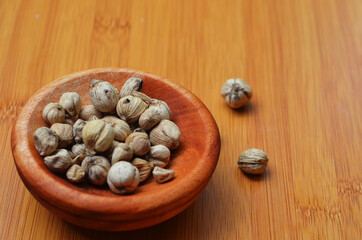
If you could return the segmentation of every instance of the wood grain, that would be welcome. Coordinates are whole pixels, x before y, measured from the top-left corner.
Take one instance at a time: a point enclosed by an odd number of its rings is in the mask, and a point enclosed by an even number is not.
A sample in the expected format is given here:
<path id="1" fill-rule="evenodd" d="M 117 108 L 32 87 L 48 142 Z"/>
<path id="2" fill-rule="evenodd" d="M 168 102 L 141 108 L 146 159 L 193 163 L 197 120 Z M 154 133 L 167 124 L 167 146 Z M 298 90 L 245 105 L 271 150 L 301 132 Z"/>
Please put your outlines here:
<path id="1" fill-rule="evenodd" d="M 82 1 L 0 0 L 0 7 L 0 135 L 1 160 L 0 165 L 0 239 L 133 239 L 362 239 L 361 182 L 362 97 L 362 1 L 316 0 L 292 1 L 285 0 L 169 1 L 110 1 L 94 0 Z M 190 90 L 203 101 L 213 114 L 219 126 L 222 144 L 219 162 L 211 181 L 200 197 L 184 212 L 162 224 L 138 231 L 116 233 L 100 232 L 79 228 L 60 220 L 39 204 L 26 189 L 17 174 L 11 154 L 10 135 L 13 122 L 28 98 L 42 86 L 57 78 L 70 73 L 97 67 L 123 67 L 142 70 L 166 77 Z M 233 77 L 243 77 L 253 88 L 254 95 L 250 105 L 238 111 L 231 110 L 222 102 L 219 91 L 224 81 Z M 259 177 L 249 177 L 240 172 L 236 164 L 237 157 L 244 150 L 252 147 L 263 149 L 270 159 L 266 173 Z"/>

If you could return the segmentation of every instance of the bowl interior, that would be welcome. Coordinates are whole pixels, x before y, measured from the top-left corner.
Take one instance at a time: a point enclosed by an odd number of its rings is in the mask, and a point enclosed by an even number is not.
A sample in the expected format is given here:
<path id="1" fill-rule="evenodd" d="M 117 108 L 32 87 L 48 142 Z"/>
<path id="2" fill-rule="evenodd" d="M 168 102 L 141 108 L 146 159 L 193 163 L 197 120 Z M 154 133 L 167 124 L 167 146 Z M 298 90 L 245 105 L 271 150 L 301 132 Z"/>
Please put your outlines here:
<path id="1" fill-rule="evenodd" d="M 170 202 L 179 200 L 186 196 L 198 195 L 209 180 L 216 166 L 220 145 L 217 127 L 211 115 L 205 106 L 198 99 L 185 89 L 151 74 L 142 73 L 128 70 L 112 69 L 103 69 L 84 72 L 67 76 L 46 86 L 37 92 L 29 101 L 20 115 L 14 128 L 15 136 L 13 140 L 16 147 L 14 157 L 19 173 L 29 190 L 40 198 L 58 206 L 56 207 L 85 216 L 102 212 L 102 214 L 140 212 L 154 208 L 167 206 Z M 113 193 L 106 186 L 98 187 L 85 183 L 75 185 L 67 181 L 64 176 L 51 172 L 45 165 L 42 158 L 37 152 L 34 146 L 33 133 L 37 128 L 48 125 L 42 120 L 42 110 L 49 102 L 58 102 L 61 95 L 66 92 L 77 92 L 82 98 L 82 106 L 91 104 L 89 95 L 90 83 L 92 79 L 98 79 L 108 81 L 114 85 L 119 90 L 126 80 L 133 75 L 142 78 L 144 82 L 142 91 L 151 97 L 167 102 L 172 112 L 172 120 L 179 126 L 181 133 L 181 144 L 177 150 L 172 151 L 171 160 L 167 168 L 175 170 L 175 177 L 172 181 L 159 185 L 151 175 L 148 180 L 141 184 L 133 194 L 121 196 Z"/>

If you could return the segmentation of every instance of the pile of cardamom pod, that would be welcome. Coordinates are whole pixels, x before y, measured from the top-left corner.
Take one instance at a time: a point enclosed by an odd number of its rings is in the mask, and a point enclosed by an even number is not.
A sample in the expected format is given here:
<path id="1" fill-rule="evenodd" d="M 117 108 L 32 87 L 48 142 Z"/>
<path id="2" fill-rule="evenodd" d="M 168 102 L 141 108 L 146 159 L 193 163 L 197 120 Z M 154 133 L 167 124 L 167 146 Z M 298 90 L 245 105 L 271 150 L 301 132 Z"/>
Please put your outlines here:
<path id="1" fill-rule="evenodd" d="M 40 127 L 34 133 L 34 144 L 40 155 L 44 157 L 44 163 L 51 171 L 64 174 L 70 182 L 77 183 L 87 180 L 92 184 L 101 186 L 107 183 L 111 191 L 120 194 L 126 194 L 135 191 L 140 182 L 144 182 L 152 173 L 158 183 L 162 183 L 174 179 L 175 171 L 165 168 L 170 160 L 171 150 L 176 149 L 180 143 L 180 131 L 176 124 L 171 121 L 171 111 L 166 102 L 152 98 L 141 92 L 143 79 L 133 77 L 128 79 L 122 87 L 120 92 L 109 82 L 98 80 L 92 80 L 89 95 L 93 104 L 82 107 L 81 96 L 75 92 L 68 92 L 63 94 L 58 103 L 50 103 L 43 109 L 43 119 L 50 127 Z"/>

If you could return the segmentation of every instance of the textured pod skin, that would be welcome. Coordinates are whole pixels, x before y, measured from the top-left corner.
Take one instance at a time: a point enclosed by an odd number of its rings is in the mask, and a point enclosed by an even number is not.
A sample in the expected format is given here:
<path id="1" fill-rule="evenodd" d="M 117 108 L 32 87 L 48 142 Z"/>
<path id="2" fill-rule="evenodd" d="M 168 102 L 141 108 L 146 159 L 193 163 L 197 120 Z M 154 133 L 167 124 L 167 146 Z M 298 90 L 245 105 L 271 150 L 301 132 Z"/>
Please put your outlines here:
<path id="1" fill-rule="evenodd" d="M 179 146 L 180 142 L 180 138 L 181 134 L 179 129 L 176 124 L 169 120 L 163 119 L 165 120 L 161 120 L 159 124 L 151 130 L 150 135 L 150 140 L 153 146 L 154 145 L 159 145 L 159 144 L 163 145 L 167 147 L 171 150 L 175 149 Z"/>
<path id="2" fill-rule="evenodd" d="M 116 141 L 114 141 L 111 147 L 106 153 L 107 158 L 110 160 L 112 165 L 119 161 L 131 161 L 133 157 L 133 153 L 132 149 L 129 145 L 125 143 L 121 143 Z"/>
<path id="3" fill-rule="evenodd" d="M 126 142 L 131 148 L 133 150 L 133 154 L 139 156 L 141 156 L 147 154 L 150 148 L 151 144 L 149 139 L 147 133 L 139 132 L 134 132 L 127 137 Z"/>
<path id="4" fill-rule="evenodd" d="M 56 123 L 52 125 L 50 129 L 54 131 L 58 136 L 59 138 L 58 149 L 65 148 L 73 142 L 73 128 L 71 125 L 67 124 L 60 123 Z"/>
<path id="5" fill-rule="evenodd" d="M 51 125 L 55 123 L 63 123 L 65 119 L 65 111 L 62 105 L 58 103 L 50 103 L 48 104 L 47 104 L 43 110 L 43 111 L 42 115 L 45 122 Z"/>
<path id="6" fill-rule="evenodd" d="M 103 113 L 99 112 L 93 105 L 85 105 L 81 110 L 79 114 L 79 119 L 86 121 L 90 120 L 92 116 L 96 116 L 99 119 L 103 117 Z"/>
<path id="7" fill-rule="evenodd" d="M 109 187 L 111 191 L 117 194 L 127 194 L 135 191 L 140 181 L 140 177 L 139 170 L 134 166 L 131 163 L 123 161 L 120 161 L 113 165 L 109 171 L 107 178 L 107 182 Z"/>
<path id="8" fill-rule="evenodd" d="M 67 115 L 71 117 L 78 115 L 81 109 L 82 104 L 81 102 L 81 98 L 79 94 L 75 92 L 67 92 L 62 95 L 59 101 L 59 102 L 63 107 L 64 108 Z"/>
<path id="9" fill-rule="evenodd" d="M 129 125 L 124 121 L 116 117 L 112 116 L 107 116 L 102 119 L 102 120 L 109 124 L 113 129 L 115 133 L 115 135 L 114 139 L 118 141 L 125 141 L 128 135 L 131 134 L 131 130 Z"/>
<path id="10" fill-rule="evenodd" d="M 81 143 L 83 142 L 82 135 L 82 131 L 85 125 L 86 125 L 86 121 L 82 120 L 83 119 L 79 119 L 74 123 L 73 128 L 73 135 L 76 143 Z"/>
<path id="11" fill-rule="evenodd" d="M 63 173 L 72 165 L 72 161 L 71 157 L 69 153 L 66 149 L 58 149 L 51 155 L 44 158 L 44 162 L 49 169 L 54 172 Z"/>
<path id="12" fill-rule="evenodd" d="M 117 113 L 120 118 L 128 123 L 133 123 L 137 121 L 142 113 L 146 110 L 148 106 L 141 98 L 131 96 L 128 96 L 121 98 L 118 103 L 116 109 Z"/>
<path id="13" fill-rule="evenodd" d="M 107 177 L 108 172 L 111 166 L 109 162 L 105 157 L 101 156 L 87 156 L 82 162 L 81 166 L 85 171 L 87 179 L 93 184 L 96 185 L 103 185 L 106 183 Z"/>
<path id="14" fill-rule="evenodd" d="M 253 148 L 254 149 L 249 149 L 243 152 L 239 157 L 238 161 L 238 165 L 243 172 L 251 174 L 260 174 L 264 172 L 267 166 L 267 163 L 269 159 L 266 153 L 261 150 Z"/>
<path id="15" fill-rule="evenodd" d="M 73 145 L 71 150 L 74 156 L 74 157 L 79 156 L 79 161 L 81 161 L 87 156 L 87 152 L 86 148 L 84 144 L 77 144 Z"/>
<path id="16" fill-rule="evenodd" d="M 64 124 L 68 124 L 72 126 L 73 126 L 77 119 L 76 120 L 74 116 L 74 118 L 68 117 L 66 117 L 64 121 Z"/>
<path id="17" fill-rule="evenodd" d="M 98 111 L 106 113 L 110 113 L 114 111 L 116 106 L 119 99 L 119 95 L 118 91 L 113 85 L 108 82 L 99 80 L 92 80 L 90 92 L 89 94 L 93 105 Z"/>
<path id="18" fill-rule="evenodd" d="M 154 103 L 158 101 L 155 99 L 150 98 L 149 96 L 141 92 L 137 91 L 133 91 L 130 95 L 130 96 L 137 97 L 141 99 L 148 105 L 151 105 L 149 104 Z"/>
<path id="19" fill-rule="evenodd" d="M 87 149 L 93 154 L 96 152 L 103 152 L 110 148 L 113 142 L 115 134 L 112 127 L 108 124 L 105 122 L 101 120 L 96 120 L 88 122 L 83 128 L 82 135 L 83 141 Z"/>
<path id="20" fill-rule="evenodd" d="M 240 79 L 228 79 L 224 84 L 221 89 L 221 96 L 230 107 L 235 109 L 239 108 L 243 106 L 249 102 L 252 96 L 252 90 L 248 83 L 244 80 Z"/>
<path id="21" fill-rule="evenodd" d="M 51 154 L 56 150 L 58 146 L 59 138 L 56 133 L 52 130 L 46 127 L 40 127 L 33 133 L 34 142 L 36 149 L 41 156 L 47 156 Z"/>
<path id="22" fill-rule="evenodd" d="M 171 151 L 165 146 L 163 145 L 157 145 L 151 147 L 149 152 L 147 156 L 147 160 L 155 166 L 162 167 L 162 168 L 167 166 L 170 160 Z"/>
<path id="23" fill-rule="evenodd" d="M 169 181 L 173 179 L 175 175 L 175 171 L 174 170 L 166 169 L 156 166 L 153 171 L 152 173 L 158 183 L 163 183 Z"/>
<path id="24" fill-rule="evenodd" d="M 140 182 L 144 182 L 150 175 L 152 171 L 153 167 L 154 168 L 153 164 L 143 159 L 139 158 L 134 158 L 131 163 L 134 166 L 139 170 L 140 176 Z"/>
<path id="25" fill-rule="evenodd" d="M 66 176 L 69 181 L 74 183 L 78 183 L 84 180 L 85 176 L 85 172 L 84 169 L 80 166 L 76 164 L 73 164 L 67 171 Z"/>
<path id="26" fill-rule="evenodd" d="M 143 84 L 143 80 L 141 78 L 137 78 L 133 77 L 131 78 L 129 78 L 124 84 L 121 89 L 120 96 L 120 98 L 122 98 L 129 95 L 134 91 L 140 91 L 142 88 Z"/>
<path id="27" fill-rule="evenodd" d="M 171 120 L 172 114 L 171 116 L 171 111 L 169 107 L 166 102 L 159 100 L 158 99 L 157 103 L 154 103 L 149 106 L 142 114 L 139 119 L 139 124 L 142 129 L 149 130 L 162 120 L 164 119 Z"/>

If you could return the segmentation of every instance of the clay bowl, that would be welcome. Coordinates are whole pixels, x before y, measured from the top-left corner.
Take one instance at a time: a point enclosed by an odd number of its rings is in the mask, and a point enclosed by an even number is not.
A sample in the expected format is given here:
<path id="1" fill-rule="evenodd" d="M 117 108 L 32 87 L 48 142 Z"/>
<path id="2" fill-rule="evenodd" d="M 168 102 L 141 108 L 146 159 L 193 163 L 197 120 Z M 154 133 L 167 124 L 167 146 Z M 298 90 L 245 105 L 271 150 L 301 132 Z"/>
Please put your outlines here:
<path id="1" fill-rule="evenodd" d="M 114 231 L 138 229 L 153 225 L 169 219 L 187 208 L 201 193 L 208 183 L 217 164 L 220 148 L 220 140 L 217 126 L 211 114 L 202 102 L 190 92 L 175 84 L 151 74 L 122 69 L 96 69 L 69 75 L 61 78 L 45 86 L 32 96 L 24 107 L 13 127 L 11 140 L 13 155 L 18 172 L 23 182 L 34 197 L 49 210 L 63 219 L 76 225 L 93 229 Z M 96 187 L 86 183 L 75 185 L 68 182 L 64 176 L 55 174 L 49 171 L 34 146 L 33 134 L 36 129 L 47 124 L 42 120 L 42 111 L 46 104 L 57 101 L 64 92 L 75 91 L 82 95 L 82 105 L 92 104 L 89 97 L 90 80 L 95 79 L 109 81 L 119 89 L 130 76 L 136 76 L 142 78 L 144 82 L 142 91 L 152 97 L 166 101 L 172 110 L 173 120 L 179 127 L 182 135 L 180 148 L 172 152 L 171 161 L 168 168 L 176 170 L 175 178 L 171 181 L 163 184 L 158 184 L 152 176 L 145 183 L 141 184 L 133 194 L 124 196 L 114 194 L 106 187 Z"/>

